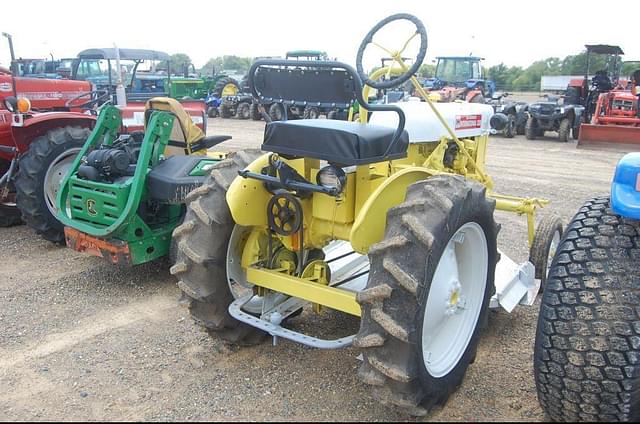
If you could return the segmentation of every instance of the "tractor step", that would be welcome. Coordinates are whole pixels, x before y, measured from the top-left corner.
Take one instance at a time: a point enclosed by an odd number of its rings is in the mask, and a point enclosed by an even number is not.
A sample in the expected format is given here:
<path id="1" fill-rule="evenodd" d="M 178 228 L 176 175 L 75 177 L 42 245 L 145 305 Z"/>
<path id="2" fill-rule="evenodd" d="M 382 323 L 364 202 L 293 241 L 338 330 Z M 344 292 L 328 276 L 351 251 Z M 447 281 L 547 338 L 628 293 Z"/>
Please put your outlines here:
<path id="1" fill-rule="evenodd" d="M 242 307 L 252 299 L 253 295 L 250 294 L 235 301 L 230 305 L 228 310 L 230 315 L 234 318 L 251 326 L 262 330 L 273 336 L 273 343 L 276 344 L 278 337 L 280 337 L 311 347 L 323 349 L 334 349 L 346 347 L 351 345 L 355 336 L 353 335 L 333 340 L 327 340 L 314 337 L 287 329 L 279 325 L 281 314 L 271 322 L 261 319 L 242 311 Z"/>

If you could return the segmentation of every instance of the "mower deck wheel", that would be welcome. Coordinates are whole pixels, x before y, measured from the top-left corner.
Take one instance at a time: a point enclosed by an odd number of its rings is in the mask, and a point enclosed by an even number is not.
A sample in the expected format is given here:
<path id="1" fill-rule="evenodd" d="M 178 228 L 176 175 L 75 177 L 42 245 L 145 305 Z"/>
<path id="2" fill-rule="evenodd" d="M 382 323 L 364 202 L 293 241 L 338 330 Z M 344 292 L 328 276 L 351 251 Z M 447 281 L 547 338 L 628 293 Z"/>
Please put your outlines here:
<path id="1" fill-rule="evenodd" d="M 529 261 L 534 265 L 535 271 L 535 277 L 541 280 L 540 288 L 543 290 L 546 283 L 550 267 L 555 254 L 559 246 L 563 231 L 562 219 L 558 215 L 552 214 L 543 216 L 536 229 L 532 245 L 530 250 Z"/>

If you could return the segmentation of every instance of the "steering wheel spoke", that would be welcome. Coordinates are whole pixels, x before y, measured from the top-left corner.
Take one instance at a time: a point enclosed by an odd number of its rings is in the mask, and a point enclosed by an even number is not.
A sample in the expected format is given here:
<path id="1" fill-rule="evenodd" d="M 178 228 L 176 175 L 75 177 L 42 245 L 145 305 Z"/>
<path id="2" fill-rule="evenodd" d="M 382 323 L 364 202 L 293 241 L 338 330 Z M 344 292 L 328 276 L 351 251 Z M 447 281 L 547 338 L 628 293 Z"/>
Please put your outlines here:
<path id="1" fill-rule="evenodd" d="M 356 69 L 363 83 L 375 89 L 386 89 L 401 85 L 412 77 L 419 69 L 426 55 L 427 47 L 427 36 L 425 27 L 419 19 L 413 15 L 400 13 L 390 16 L 384 19 L 374 26 L 364 38 L 359 48 L 356 60 Z M 414 24 L 416 28 L 415 32 L 404 44 L 401 50 L 397 51 L 392 51 L 373 41 L 374 35 L 382 28 L 390 23 L 399 20 L 406 20 Z M 390 56 L 393 60 L 388 72 L 384 81 L 372 81 L 364 71 L 362 62 L 366 48 L 370 43 L 383 51 Z M 420 48 L 413 64 L 409 68 L 402 59 L 402 54 L 416 36 L 420 36 Z M 399 63 L 404 72 L 392 80 L 390 78 L 392 68 L 395 63 Z"/>

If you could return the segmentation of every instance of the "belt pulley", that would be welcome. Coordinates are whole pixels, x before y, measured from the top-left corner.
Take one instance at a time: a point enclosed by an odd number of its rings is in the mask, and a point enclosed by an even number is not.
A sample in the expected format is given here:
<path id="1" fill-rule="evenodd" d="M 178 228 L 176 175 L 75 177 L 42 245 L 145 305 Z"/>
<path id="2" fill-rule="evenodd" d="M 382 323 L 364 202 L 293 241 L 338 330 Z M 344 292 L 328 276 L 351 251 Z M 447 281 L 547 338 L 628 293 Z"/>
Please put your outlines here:
<path id="1" fill-rule="evenodd" d="M 271 230 L 282 236 L 289 236 L 300 230 L 302 224 L 303 218 L 302 206 L 299 200 L 292 194 L 283 191 L 275 194 L 269 201 L 267 207 L 268 223 Z"/>

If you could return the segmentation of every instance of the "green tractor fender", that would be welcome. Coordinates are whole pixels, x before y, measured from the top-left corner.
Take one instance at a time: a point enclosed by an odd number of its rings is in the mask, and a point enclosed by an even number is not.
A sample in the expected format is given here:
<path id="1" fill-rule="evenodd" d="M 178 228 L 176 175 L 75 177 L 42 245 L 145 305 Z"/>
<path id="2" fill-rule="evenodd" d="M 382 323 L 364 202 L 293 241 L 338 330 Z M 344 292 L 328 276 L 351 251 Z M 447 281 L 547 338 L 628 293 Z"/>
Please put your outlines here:
<path id="1" fill-rule="evenodd" d="M 122 123 L 120 109 L 109 105 L 101 112 L 94 130 L 73 163 L 69 172 L 63 180 L 57 198 L 58 218 L 64 225 L 96 237 L 105 237 L 112 234 L 135 218 L 138 205 L 144 193 L 146 176 L 149 171 L 149 167 L 137 166 L 133 177 L 126 184 L 108 184 L 108 188 L 117 202 L 127 200 L 118 217 L 108 226 L 95 226 L 72 218 L 69 214 L 69 207 L 74 208 L 74 203 L 79 201 L 86 202 L 86 210 L 90 213 L 97 212 L 104 204 L 105 200 L 97 197 L 85 199 L 69 199 L 70 188 L 75 178 L 82 160 L 90 149 L 95 148 L 100 144 L 108 146 L 112 144 Z M 163 112 L 157 112 L 152 114 L 138 158 L 138 163 L 147 163 L 151 166 L 157 164 L 170 136 L 173 125 L 173 116 Z M 156 144 L 155 139 L 159 138 L 160 142 Z M 106 193 L 103 197 L 110 196 Z"/>

